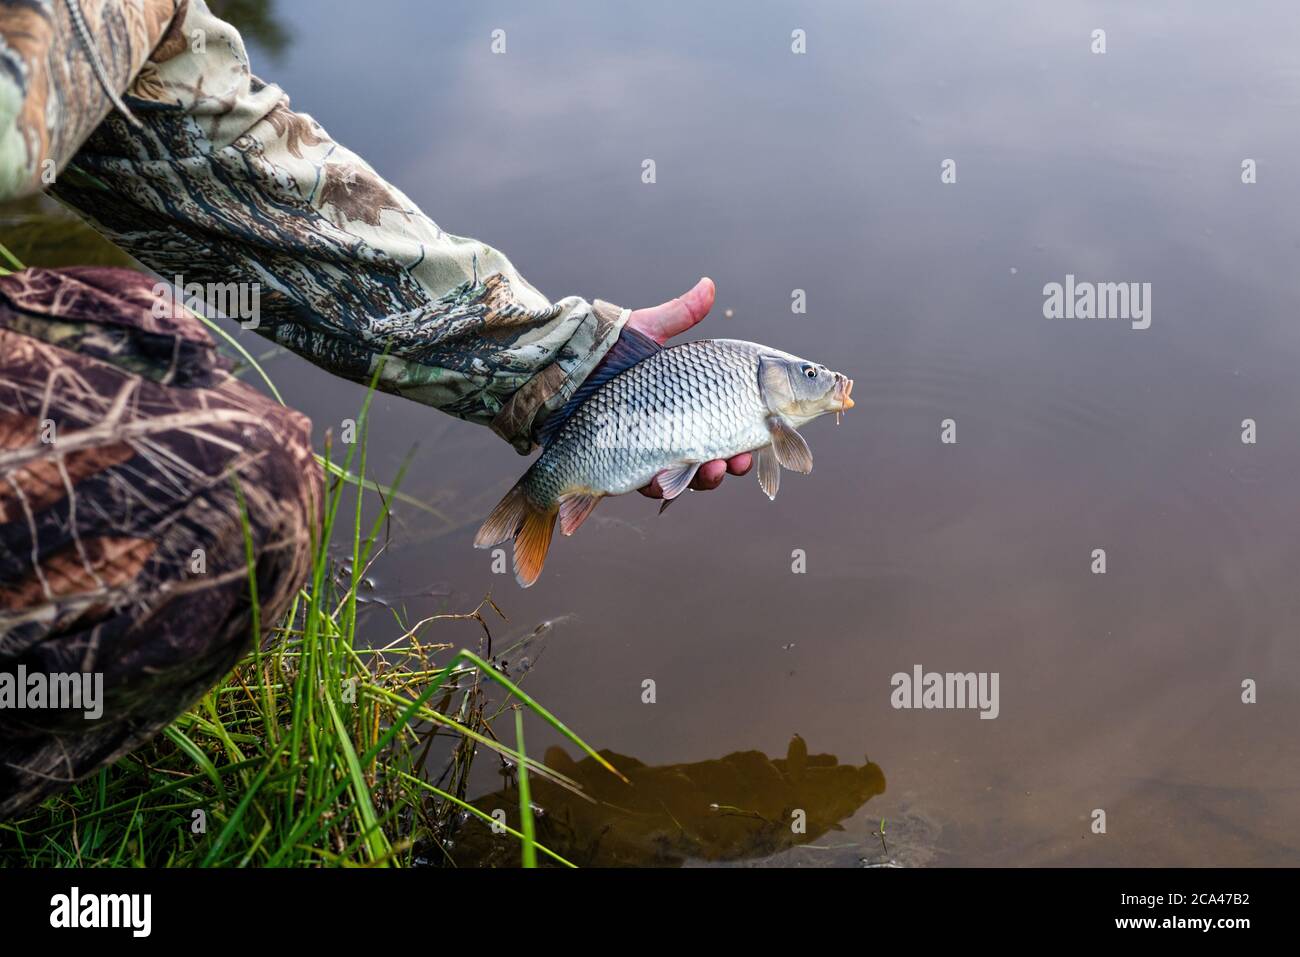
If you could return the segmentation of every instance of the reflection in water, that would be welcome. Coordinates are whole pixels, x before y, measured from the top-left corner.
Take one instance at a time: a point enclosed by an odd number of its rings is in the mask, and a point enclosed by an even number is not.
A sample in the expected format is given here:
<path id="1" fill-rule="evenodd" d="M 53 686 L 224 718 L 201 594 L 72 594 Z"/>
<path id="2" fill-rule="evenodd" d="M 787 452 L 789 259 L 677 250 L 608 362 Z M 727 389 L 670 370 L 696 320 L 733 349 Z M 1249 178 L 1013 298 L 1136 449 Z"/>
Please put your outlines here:
<path id="1" fill-rule="evenodd" d="M 722 862 L 761 858 L 817 840 L 886 789 L 881 767 L 868 761 L 861 766 L 841 765 L 832 754 L 810 755 L 802 738 L 795 735 L 784 758 L 770 758 L 758 751 L 735 752 L 719 759 L 651 767 L 623 754 L 601 753 L 632 782 L 625 785 L 589 757 L 577 762 L 557 746 L 546 751 L 545 764 L 581 785 L 582 795 L 550 782 L 531 777 L 537 840 L 578 866 L 679 866 L 690 860 Z M 517 839 L 508 834 L 494 835 L 482 820 L 469 817 L 456 839 L 455 858 L 460 865 L 516 866 L 520 857 Z M 518 792 L 512 783 L 473 802 L 487 814 L 504 809 L 508 826 L 519 827 Z"/>
<path id="2" fill-rule="evenodd" d="M 19 261 L 28 266 L 54 267 L 77 266 L 111 266 L 130 267 L 136 264 L 130 256 L 104 238 L 68 209 L 48 196 L 38 195 L 0 204 L 0 235 L 4 244 Z"/>

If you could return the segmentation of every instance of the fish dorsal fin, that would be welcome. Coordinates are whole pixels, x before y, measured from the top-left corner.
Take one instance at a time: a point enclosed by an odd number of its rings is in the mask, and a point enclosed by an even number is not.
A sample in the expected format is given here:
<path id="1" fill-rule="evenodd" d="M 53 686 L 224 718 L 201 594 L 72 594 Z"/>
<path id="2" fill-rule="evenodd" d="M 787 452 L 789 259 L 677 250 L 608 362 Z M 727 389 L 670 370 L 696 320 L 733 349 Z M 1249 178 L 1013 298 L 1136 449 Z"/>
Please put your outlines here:
<path id="1" fill-rule="evenodd" d="M 649 357 L 662 350 L 662 346 L 643 334 L 625 326 L 614 344 L 607 352 L 597 367 L 581 384 L 562 408 L 547 419 L 538 433 L 538 438 L 543 446 L 548 445 L 568 418 L 598 389 L 611 379 Z"/>
<path id="2" fill-rule="evenodd" d="M 812 453 L 802 436 L 780 416 L 772 415 L 766 420 L 772 439 L 772 448 L 780 465 L 788 469 L 805 474 L 811 473 L 813 466 Z"/>

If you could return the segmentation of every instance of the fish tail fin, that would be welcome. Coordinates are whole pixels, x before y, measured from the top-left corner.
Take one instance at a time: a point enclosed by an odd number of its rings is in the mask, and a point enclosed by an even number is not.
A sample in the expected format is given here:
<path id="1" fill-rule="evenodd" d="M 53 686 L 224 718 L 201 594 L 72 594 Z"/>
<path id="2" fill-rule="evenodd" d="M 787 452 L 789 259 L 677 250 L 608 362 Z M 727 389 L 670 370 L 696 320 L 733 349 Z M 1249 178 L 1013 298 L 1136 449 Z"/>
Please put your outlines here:
<path id="1" fill-rule="evenodd" d="M 524 522 L 527 505 L 522 480 L 514 485 L 493 509 L 476 534 L 474 544 L 475 548 L 488 548 L 514 538 Z"/>
<path id="2" fill-rule="evenodd" d="M 529 587 L 537 580 L 544 564 L 558 515 L 558 508 L 544 509 L 534 504 L 527 496 L 522 478 L 495 507 L 478 531 L 474 543 L 476 548 L 487 548 L 514 539 L 514 567 L 517 580 L 522 587 Z"/>
<path id="3" fill-rule="evenodd" d="M 530 587 L 540 575 L 545 561 L 558 515 L 558 509 L 542 510 L 528 503 L 520 530 L 514 541 L 514 565 L 516 581 L 524 588 Z"/>

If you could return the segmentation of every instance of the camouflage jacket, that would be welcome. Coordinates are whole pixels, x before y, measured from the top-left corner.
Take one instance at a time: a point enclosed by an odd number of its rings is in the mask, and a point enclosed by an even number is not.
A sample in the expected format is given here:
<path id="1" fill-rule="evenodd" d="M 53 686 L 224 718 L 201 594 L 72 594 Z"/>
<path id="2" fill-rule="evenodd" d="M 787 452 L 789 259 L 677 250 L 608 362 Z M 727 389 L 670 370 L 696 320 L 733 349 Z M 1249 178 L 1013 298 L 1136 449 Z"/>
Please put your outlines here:
<path id="1" fill-rule="evenodd" d="M 255 593 L 263 624 L 279 620 L 306 577 L 320 520 L 322 473 L 313 460 L 309 420 L 232 376 L 205 328 L 182 309 L 159 316 L 151 279 L 133 270 L 97 268 L 50 270 L 31 268 L 0 279 L 0 675 L 97 673 L 103 680 L 102 714 L 89 722 L 77 711 L 0 705 L 0 821 L 145 742 L 232 667 L 251 642 Z M 249 570 L 246 547 L 258 557 Z"/>
<path id="2" fill-rule="evenodd" d="M 378 387 L 491 427 L 523 453 L 531 449 L 537 429 L 571 394 L 615 341 L 629 312 L 572 296 L 553 303 L 526 282 L 502 253 L 479 242 L 447 234 L 360 158 L 334 140 L 308 115 L 294 112 L 284 91 L 253 76 L 240 34 L 195 0 L 0 0 L 0 201 L 47 188 L 94 223 L 100 231 L 169 281 L 180 276 L 183 284 L 256 290 L 256 331 L 342 377 L 365 383 L 382 363 Z M 140 122 L 138 127 L 112 108 L 109 87 Z"/>

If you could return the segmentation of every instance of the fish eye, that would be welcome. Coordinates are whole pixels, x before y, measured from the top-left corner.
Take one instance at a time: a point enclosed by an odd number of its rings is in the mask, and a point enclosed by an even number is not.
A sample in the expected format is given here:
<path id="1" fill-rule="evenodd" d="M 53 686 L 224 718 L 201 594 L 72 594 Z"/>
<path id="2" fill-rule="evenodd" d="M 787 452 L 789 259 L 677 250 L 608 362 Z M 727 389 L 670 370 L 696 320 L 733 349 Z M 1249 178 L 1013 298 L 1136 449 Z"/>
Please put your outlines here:
<path id="1" fill-rule="evenodd" d="M 813 379 L 817 378 L 817 369 L 812 366 L 806 366 L 804 369 L 804 373 L 808 378 Z"/>

